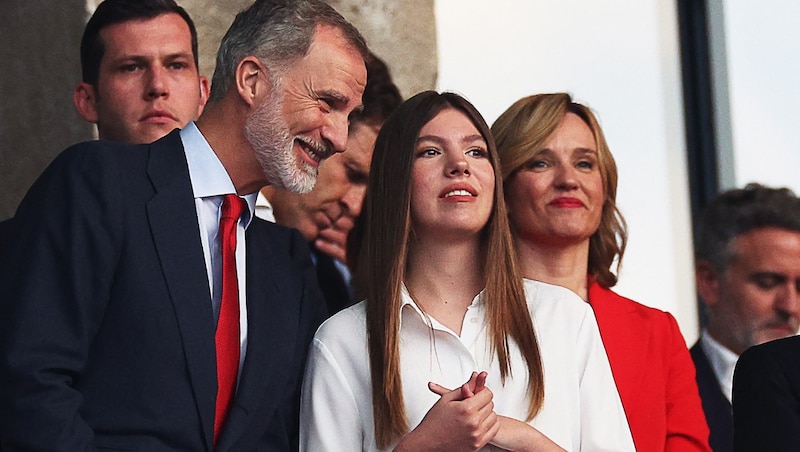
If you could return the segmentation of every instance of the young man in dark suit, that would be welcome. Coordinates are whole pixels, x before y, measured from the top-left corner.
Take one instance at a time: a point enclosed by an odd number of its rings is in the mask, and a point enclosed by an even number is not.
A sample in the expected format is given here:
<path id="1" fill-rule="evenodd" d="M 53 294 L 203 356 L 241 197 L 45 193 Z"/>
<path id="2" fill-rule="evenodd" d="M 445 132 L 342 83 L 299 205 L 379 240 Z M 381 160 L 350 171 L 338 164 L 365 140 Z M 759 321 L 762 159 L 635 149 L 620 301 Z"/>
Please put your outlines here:
<path id="1" fill-rule="evenodd" d="M 120 145 L 102 141 L 76 145 L 62 153 L 35 183 L 21 204 L 10 230 L 11 241 L 0 262 L 0 336 L 0 440 L 3 450 L 93 450 L 97 448 L 145 450 L 287 450 L 296 440 L 298 393 L 306 351 L 322 312 L 306 244 L 299 233 L 252 218 L 256 193 L 266 183 L 301 192 L 313 187 L 319 161 L 345 149 L 348 116 L 359 107 L 364 86 L 366 46 L 360 34 L 328 5 L 316 0 L 260 0 L 237 16 L 221 45 L 209 103 L 199 120 L 149 145 Z"/>

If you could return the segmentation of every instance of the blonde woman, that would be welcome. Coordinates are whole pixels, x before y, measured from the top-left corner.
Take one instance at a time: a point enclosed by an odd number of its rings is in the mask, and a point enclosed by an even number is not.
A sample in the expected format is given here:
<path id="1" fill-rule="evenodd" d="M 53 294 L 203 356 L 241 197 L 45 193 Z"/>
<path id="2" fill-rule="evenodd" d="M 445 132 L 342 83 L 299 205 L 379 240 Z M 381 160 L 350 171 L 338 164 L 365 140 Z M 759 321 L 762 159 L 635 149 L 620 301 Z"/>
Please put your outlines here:
<path id="1" fill-rule="evenodd" d="M 621 262 L 626 242 L 625 223 L 615 204 L 617 175 L 615 163 L 596 118 L 589 108 L 576 102 L 566 93 L 535 95 L 521 99 L 506 110 L 492 126 L 501 158 L 508 212 L 524 278 L 565 286 L 578 295 L 593 308 L 637 449 L 643 451 L 708 451 L 709 433 L 695 381 L 695 370 L 684 340 L 673 317 L 668 313 L 642 305 L 610 291 L 618 279 L 611 269 L 613 261 Z"/>

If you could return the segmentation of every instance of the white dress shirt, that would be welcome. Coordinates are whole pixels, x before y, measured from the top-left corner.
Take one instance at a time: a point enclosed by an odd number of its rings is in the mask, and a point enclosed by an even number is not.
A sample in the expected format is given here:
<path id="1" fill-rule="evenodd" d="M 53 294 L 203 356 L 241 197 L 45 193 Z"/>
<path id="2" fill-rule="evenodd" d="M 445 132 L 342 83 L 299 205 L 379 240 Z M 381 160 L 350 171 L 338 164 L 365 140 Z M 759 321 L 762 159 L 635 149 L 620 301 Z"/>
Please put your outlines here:
<path id="1" fill-rule="evenodd" d="M 236 194 L 236 189 L 227 172 L 217 156 L 194 123 L 190 122 L 180 133 L 186 157 L 196 208 L 212 303 L 214 322 L 218 319 L 222 288 L 222 268 L 220 242 L 218 236 L 222 202 L 225 194 Z M 245 229 L 252 219 L 256 193 L 242 197 L 247 201 L 247 208 L 237 224 L 237 236 L 235 253 L 239 294 L 240 355 L 239 370 L 240 376 L 246 354 L 247 336 L 247 327 Z"/>
<path id="2" fill-rule="evenodd" d="M 707 357 L 722 391 L 728 401 L 732 403 L 732 395 L 733 379 L 736 362 L 738 361 L 739 355 L 731 351 L 711 337 L 706 330 L 703 330 L 700 340 L 701 346 Z"/>
<path id="3" fill-rule="evenodd" d="M 525 279 L 526 297 L 541 351 L 544 373 L 545 400 L 542 411 L 529 423 L 567 451 L 634 451 L 633 442 L 591 307 L 572 292 L 564 288 Z M 432 381 L 453 389 L 468 380 L 472 371 L 488 371 L 487 385 L 494 393 L 494 411 L 501 415 L 524 420 L 528 412 L 527 368 L 518 348 L 512 340 L 509 344 L 513 377 L 501 385 L 498 361 L 491 357 L 482 293 L 475 298 L 466 313 L 460 336 L 422 312 L 403 287 L 401 311 L 400 346 L 401 374 L 406 411 L 411 428 L 416 427 L 439 397 L 428 390 L 427 383 Z M 301 404 L 301 451 L 376 451 L 371 396 L 371 383 L 367 346 L 365 301 L 334 315 L 319 328 L 312 343 L 304 380 Z M 483 450 L 499 450 L 491 445 Z"/>

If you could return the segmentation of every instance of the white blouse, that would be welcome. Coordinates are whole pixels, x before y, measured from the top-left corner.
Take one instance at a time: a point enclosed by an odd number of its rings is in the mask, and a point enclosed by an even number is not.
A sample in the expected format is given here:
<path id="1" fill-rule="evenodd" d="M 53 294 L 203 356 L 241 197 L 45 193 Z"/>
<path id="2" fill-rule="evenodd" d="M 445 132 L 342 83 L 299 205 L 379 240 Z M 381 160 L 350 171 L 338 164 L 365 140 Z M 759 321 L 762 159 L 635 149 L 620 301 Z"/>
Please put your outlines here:
<path id="1" fill-rule="evenodd" d="M 525 279 L 525 292 L 538 340 L 544 369 L 545 397 L 543 408 L 530 424 L 567 451 L 635 451 L 630 432 L 591 307 L 568 289 Z M 472 371 L 488 371 L 486 384 L 494 393 L 494 407 L 497 414 L 525 420 L 528 408 L 526 368 L 524 359 L 513 341 L 509 344 L 513 378 L 501 384 L 498 361 L 491 358 L 482 292 L 474 299 L 465 316 L 460 337 L 451 330 L 423 313 L 403 288 L 401 309 L 400 352 L 403 392 L 409 424 L 413 430 L 440 396 L 429 391 L 427 384 L 432 381 L 449 388 L 460 386 L 469 379 Z M 337 313 L 320 326 L 312 343 L 305 375 L 301 403 L 300 448 L 309 451 L 377 451 L 374 433 L 366 327 L 365 302 Z M 482 450 L 500 450 L 490 445 Z"/>

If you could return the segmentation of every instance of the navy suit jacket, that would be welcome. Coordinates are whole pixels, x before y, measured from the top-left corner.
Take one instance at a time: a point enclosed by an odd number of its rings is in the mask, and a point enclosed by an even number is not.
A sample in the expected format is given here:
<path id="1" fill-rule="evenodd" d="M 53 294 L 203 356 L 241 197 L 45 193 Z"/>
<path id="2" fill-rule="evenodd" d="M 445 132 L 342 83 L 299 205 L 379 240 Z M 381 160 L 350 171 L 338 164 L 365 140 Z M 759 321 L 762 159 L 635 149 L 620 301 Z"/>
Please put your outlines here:
<path id="1" fill-rule="evenodd" d="M 0 258 L 2 255 L 5 247 L 10 238 L 9 236 L 13 218 L 9 218 L 0 222 Z"/>
<path id="2" fill-rule="evenodd" d="M 310 245 L 313 254 L 316 261 L 316 275 L 319 287 L 327 305 L 328 316 L 331 316 L 355 303 L 351 298 L 349 287 L 342 274 L 336 265 L 333 258 Z"/>
<path id="3" fill-rule="evenodd" d="M 214 321 L 194 200 L 182 143 L 177 131 L 150 145 L 121 145 L 104 142 L 83 143 L 67 149 L 51 164 L 22 201 L 11 227 L 7 249 L 0 260 L 0 286 L 6 290 L 0 304 L 0 382 L 0 434 L 3 450 L 160 450 L 211 451 L 212 445 L 216 383 Z M 248 343 L 236 397 L 215 451 L 287 450 L 296 442 L 299 390 L 307 348 L 324 312 L 307 246 L 300 233 L 254 218 L 246 232 Z"/>
<path id="4" fill-rule="evenodd" d="M 690 351 L 696 370 L 696 378 L 699 391 L 710 432 L 710 447 L 716 452 L 729 452 L 733 450 L 733 425 L 732 408 L 730 403 L 723 393 L 709 361 L 699 341 L 693 345 Z"/>
<path id="5" fill-rule="evenodd" d="M 733 399 L 734 427 L 734 447 L 736 451 L 746 451 L 795 452 L 800 450 L 800 336 L 795 336 L 752 347 L 744 352 L 738 360 L 734 376 Z"/>

